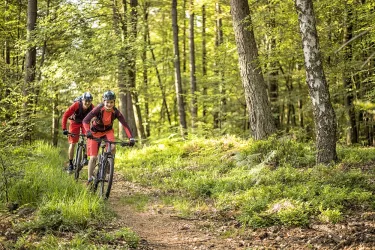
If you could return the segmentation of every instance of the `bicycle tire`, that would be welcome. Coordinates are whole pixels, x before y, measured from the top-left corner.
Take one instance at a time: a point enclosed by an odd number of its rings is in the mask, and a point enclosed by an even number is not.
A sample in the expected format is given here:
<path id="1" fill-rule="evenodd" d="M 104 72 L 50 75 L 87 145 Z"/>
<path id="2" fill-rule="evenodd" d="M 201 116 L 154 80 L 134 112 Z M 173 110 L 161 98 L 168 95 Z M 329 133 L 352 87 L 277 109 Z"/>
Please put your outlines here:
<path id="1" fill-rule="evenodd" d="M 111 158 L 105 157 L 107 158 L 103 160 L 103 165 L 101 169 L 102 170 L 101 175 L 102 177 L 100 183 L 99 195 L 104 199 L 108 199 L 110 194 L 111 189 L 113 180 L 114 168 L 114 163 L 113 158 Z"/>
<path id="2" fill-rule="evenodd" d="M 93 186 L 92 189 L 95 194 L 96 192 L 98 187 L 100 176 L 101 160 L 101 155 L 98 155 L 98 156 L 95 166 L 94 170 L 93 175 L 97 177 L 94 180 Z"/>
<path id="3" fill-rule="evenodd" d="M 80 171 L 82 169 L 83 165 L 82 161 L 83 159 L 83 153 L 82 146 L 78 145 L 76 157 L 75 164 L 75 180 L 78 180 Z"/>

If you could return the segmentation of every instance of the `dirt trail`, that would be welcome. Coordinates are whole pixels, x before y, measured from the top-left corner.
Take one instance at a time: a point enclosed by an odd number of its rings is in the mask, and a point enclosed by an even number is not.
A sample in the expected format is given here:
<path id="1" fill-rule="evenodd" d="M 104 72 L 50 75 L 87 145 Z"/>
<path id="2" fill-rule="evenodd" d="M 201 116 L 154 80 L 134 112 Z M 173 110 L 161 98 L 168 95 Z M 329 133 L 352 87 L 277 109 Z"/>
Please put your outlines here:
<path id="1" fill-rule="evenodd" d="M 150 194 L 152 191 L 125 181 L 121 176 L 116 175 L 109 202 L 118 216 L 117 223 L 123 227 L 129 227 L 141 237 L 139 249 L 146 250 L 180 250 L 197 249 L 201 250 L 210 249 L 236 250 L 249 249 L 365 249 L 375 249 L 375 213 L 370 213 L 365 216 L 361 214 L 349 219 L 343 224 L 329 225 L 313 225 L 309 228 L 286 228 L 279 226 L 255 230 L 239 228 L 235 221 L 223 221 L 211 219 L 186 219 L 179 217 L 173 208 L 157 205 L 157 195 L 153 195 L 156 201 L 148 205 L 144 211 L 137 211 L 134 206 L 128 205 L 121 201 L 121 197 L 128 197 L 135 194 Z"/>
<path id="2" fill-rule="evenodd" d="M 113 210 L 116 212 L 122 225 L 130 228 L 142 238 L 140 249 L 168 249 L 172 250 L 189 249 L 245 249 L 242 242 L 236 243 L 234 239 L 228 238 L 220 238 L 219 233 L 223 232 L 224 224 L 221 229 L 217 229 L 217 224 L 208 220 L 203 220 L 185 219 L 178 216 L 171 208 L 154 205 L 150 205 L 143 211 L 138 211 L 130 205 L 125 204 L 121 201 L 121 197 L 137 194 L 143 194 L 150 193 L 150 190 L 145 189 L 123 180 L 120 176 L 116 176 L 113 189 L 109 201 Z"/>

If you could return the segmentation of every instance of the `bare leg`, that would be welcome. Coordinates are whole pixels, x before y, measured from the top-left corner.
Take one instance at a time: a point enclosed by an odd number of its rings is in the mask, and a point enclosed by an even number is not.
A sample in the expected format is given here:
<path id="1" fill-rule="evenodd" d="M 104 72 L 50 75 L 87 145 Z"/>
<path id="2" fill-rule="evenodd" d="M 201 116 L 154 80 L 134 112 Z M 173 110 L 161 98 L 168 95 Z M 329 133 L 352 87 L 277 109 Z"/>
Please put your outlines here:
<path id="1" fill-rule="evenodd" d="M 93 175 L 93 174 L 95 168 L 96 162 L 98 157 L 96 156 L 90 156 L 90 159 L 88 165 L 88 179 L 90 180 Z"/>
<path id="2" fill-rule="evenodd" d="M 74 155 L 74 151 L 76 143 L 71 143 L 69 146 L 68 154 L 69 160 L 73 160 Z"/>
<path id="3" fill-rule="evenodd" d="M 116 152 L 116 147 L 113 143 L 111 146 L 111 148 L 112 146 L 111 151 L 114 156 Z"/>

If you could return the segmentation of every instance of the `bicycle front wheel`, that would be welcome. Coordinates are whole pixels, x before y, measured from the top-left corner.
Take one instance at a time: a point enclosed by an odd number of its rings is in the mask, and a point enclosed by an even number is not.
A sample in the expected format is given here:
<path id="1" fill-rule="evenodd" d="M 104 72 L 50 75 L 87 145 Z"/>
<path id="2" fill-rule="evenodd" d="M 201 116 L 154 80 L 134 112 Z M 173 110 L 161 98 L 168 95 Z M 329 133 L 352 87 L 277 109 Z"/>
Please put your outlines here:
<path id="1" fill-rule="evenodd" d="M 78 145 L 75 161 L 75 180 L 78 180 L 80 171 L 81 170 L 83 166 L 83 161 L 82 163 L 83 157 L 83 150 L 82 146 Z"/>
<path id="2" fill-rule="evenodd" d="M 101 180 L 99 180 L 99 195 L 103 198 L 107 200 L 110 194 L 113 181 L 114 167 L 114 162 L 113 158 L 108 158 L 103 161 L 103 164 L 101 168 Z"/>

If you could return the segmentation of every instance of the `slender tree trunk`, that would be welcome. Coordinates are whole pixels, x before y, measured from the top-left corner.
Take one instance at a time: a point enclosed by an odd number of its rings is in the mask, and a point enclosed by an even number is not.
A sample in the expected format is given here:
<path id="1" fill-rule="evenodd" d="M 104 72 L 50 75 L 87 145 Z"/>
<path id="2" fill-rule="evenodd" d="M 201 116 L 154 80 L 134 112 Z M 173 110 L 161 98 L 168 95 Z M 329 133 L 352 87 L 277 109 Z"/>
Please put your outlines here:
<path id="1" fill-rule="evenodd" d="M 25 96 L 29 95 L 28 94 L 28 87 L 35 79 L 36 54 L 36 50 L 35 46 L 30 46 L 29 44 L 27 51 L 26 50 L 25 71 L 25 85 L 23 89 L 24 95 Z M 31 43 L 33 39 L 33 34 L 32 34 L 35 29 L 36 25 L 37 13 L 37 0 L 28 0 L 28 6 L 27 27 L 27 40 L 30 44 Z"/>
<path id="2" fill-rule="evenodd" d="M 292 79 L 290 77 L 286 77 L 286 81 L 287 97 L 287 109 L 286 116 L 287 114 L 286 122 L 287 120 L 286 128 L 286 132 L 289 132 L 291 127 L 295 126 L 296 125 L 295 118 L 295 110 L 294 105 L 292 100 L 293 100 L 292 96 L 294 95 L 294 91 L 292 81 L 291 83 Z"/>
<path id="3" fill-rule="evenodd" d="M 4 61 L 6 69 L 5 68 L 5 73 L 2 77 L 2 81 L 6 87 L 11 81 L 12 80 L 8 79 L 10 75 L 10 63 L 11 65 L 10 58 L 10 36 L 6 33 L 5 32 L 4 52 Z M 10 90 L 9 88 L 5 88 L 4 95 L 3 94 L 3 89 L 0 89 L 0 99 L 2 100 L 9 96 L 10 94 Z M 6 107 L 4 107 L 7 111 L 10 106 L 10 102 L 7 98 L 6 100 L 7 100 L 4 106 Z M 11 116 L 8 111 L 5 114 L 5 119 L 8 120 L 12 117 Z M 5 1 L 5 12 L 8 12 L 9 7 L 8 6 L 8 1 Z M 4 23 L 8 23 L 8 19 L 7 16 L 4 16 Z"/>
<path id="4" fill-rule="evenodd" d="M 276 129 L 272 115 L 270 106 L 267 95 L 265 82 L 258 61 L 258 52 L 251 21 L 249 6 L 247 0 L 230 0 L 231 11 L 235 36 L 239 57 L 239 61 L 241 77 L 245 93 L 245 97 L 249 115 L 251 131 L 253 136 L 256 140 L 265 139 L 276 131 Z"/>
<path id="5" fill-rule="evenodd" d="M 343 83 L 346 90 L 345 102 L 345 106 L 347 114 L 347 144 L 349 145 L 354 143 L 358 143 L 358 134 L 355 108 L 353 103 L 354 97 L 354 88 L 351 76 L 351 70 L 347 65 L 351 63 L 352 57 L 352 43 L 348 43 L 344 50 L 344 54 L 345 68 L 343 74 Z M 344 39 L 343 43 L 347 43 L 353 36 L 352 11 L 351 6 L 347 6 L 346 11 L 345 20 L 346 18 L 346 24 L 344 30 Z"/>
<path id="6" fill-rule="evenodd" d="M 60 115 L 58 107 L 59 103 L 59 97 L 57 93 L 56 93 L 53 98 L 53 101 L 52 106 L 53 104 L 52 111 L 53 109 L 52 118 L 52 143 L 54 147 L 57 147 L 58 145 L 58 139 L 59 125 Z"/>
<path id="7" fill-rule="evenodd" d="M 137 130 L 140 138 L 144 139 L 146 138 L 141 111 L 141 109 L 139 105 L 138 94 L 136 91 L 136 71 L 137 73 L 136 64 L 136 54 L 137 56 L 136 50 L 131 50 L 134 52 L 130 54 L 129 62 L 130 60 L 129 75 L 129 83 L 130 87 L 129 91 L 128 100 L 129 106 L 131 102 L 135 106 L 136 118 L 135 120 L 134 110 L 133 106 L 128 107 L 129 113 L 133 112 L 132 116 L 134 120 L 134 123 L 128 121 L 129 125 L 133 131 Z M 138 0 L 130 0 L 131 14 L 130 24 L 131 26 L 131 36 L 130 42 L 135 48 L 137 36 L 138 30 L 137 32 L 138 14 L 137 10 L 138 6 Z M 132 101 L 134 97 L 134 102 Z"/>
<path id="8" fill-rule="evenodd" d="M 35 45 L 30 45 L 34 38 L 33 32 L 34 32 L 36 25 L 37 14 L 38 6 L 37 0 L 28 0 L 27 9 L 27 37 L 28 47 L 26 51 L 25 68 L 25 72 L 24 85 L 22 89 L 22 94 L 25 98 L 24 107 L 24 122 L 25 134 L 24 139 L 31 141 L 32 121 L 31 123 L 32 105 L 32 99 L 30 96 L 31 93 L 33 93 L 32 85 L 35 80 L 36 62 L 36 49 Z"/>
<path id="9" fill-rule="evenodd" d="M 302 81 L 301 77 L 299 77 L 297 78 L 298 90 L 298 119 L 299 125 L 302 129 L 305 125 L 304 124 L 304 120 L 303 105 L 304 103 L 301 97 L 303 92 L 302 87 Z M 300 70 L 302 66 L 298 63 L 296 65 L 296 69 L 299 70 Z"/>
<path id="10" fill-rule="evenodd" d="M 176 95 L 178 108 L 179 120 L 181 129 L 181 133 L 184 138 L 187 134 L 187 130 L 186 117 L 185 113 L 183 95 L 180 67 L 179 43 L 178 34 L 177 10 L 177 0 L 172 0 L 172 24 L 173 34 L 174 56 L 174 61 L 175 79 Z"/>
<path id="11" fill-rule="evenodd" d="M 206 38 L 206 7 L 204 3 L 202 6 L 202 74 L 203 78 L 202 85 L 203 89 L 202 93 L 203 97 L 202 104 L 202 111 L 203 121 L 207 121 L 206 117 L 207 115 L 206 99 L 207 95 L 207 86 L 206 82 L 207 70 L 207 57 Z"/>
<path id="12" fill-rule="evenodd" d="M 223 115 L 223 108 L 225 101 L 223 98 L 225 90 L 223 81 L 221 80 L 223 79 L 222 67 L 220 65 L 221 63 L 216 58 L 215 63 L 215 75 L 220 76 L 222 77 L 219 81 L 218 80 L 217 86 L 214 90 L 215 94 L 220 96 L 217 103 L 215 106 L 213 114 L 214 125 L 212 126 L 216 129 L 221 127 Z M 220 2 L 216 2 L 215 5 L 216 20 L 215 25 L 215 50 L 217 50 L 218 51 L 220 47 L 223 42 L 222 17 L 221 19 L 222 10 L 221 12 Z"/>
<path id="13" fill-rule="evenodd" d="M 192 129 L 196 128 L 196 122 L 198 110 L 197 103 L 197 98 L 196 93 L 197 89 L 196 76 L 195 53 L 194 31 L 194 16 L 195 18 L 194 9 L 194 0 L 190 0 L 190 8 L 189 29 L 189 38 L 190 60 L 190 73 L 191 95 L 191 117 Z"/>
<path id="14" fill-rule="evenodd" d="M 185 15 L 186 11 L 186 4 L 187 0 L 183 0 L 183 7 L 182 11 L 183 15 L 183 23 L 182 32 L 183 30 L 182 37 L 182 71 L 184 74 L 187 70 L 187 44 L 187 37 L 186 32 L 187 28 Z"/>
<path id="15" fill-rule="evenodd" d="M 337 160 L 336 145 L 336 116 L 330 101 L 330 96 L 328 87 L 324 73 L 319 47 L 314 10 L 312 0 L 295 0 L 302 39 L 302 44 L 305 60 L 306 77 L 312 102 L 315 126 L 316 134 L 316 145 L 317 151 L 316 162 L 319 163 L 327 164 L 333 161 Z"/>
<path id="16" fill-rule="evenodd" d="M 278 104 L 278 98 L 279 100 L 278 91 L 278 80 L 279 69 L 278 62 L 272 59 L 268 66 L 269 68 L 267 71 L 269 72 L 268 79 L 268 86 L 271 106 L 271 110 L 275 121 L 276 128 L 281 130 L 280 117 L 280 108 Z M 270 1 L 266 1 L 269 7 L 270 19 L 267 23 L 271 30 L 276 28 L 275 11 L 275 5 Z M 273 58 L 277 43 L 275 36 L 270 36 L 272 37 L 264 39 L 268 40 L 267 49 L 268 58 Z"/>
<path id="17" fill-rule="evenodd" d="M 146 126 L 145 124 L 146 136 L 150 137 L 151 133 L 150 128 L 150 118 L 149 105 L 148 74 L 148 65 L 147 60 L 148 62 L 147 53 L 147 48 L 149 44 L 148 38 L 149 30 L 148 22 L 149 8 L 150 3 L 147 0 L 144 4 L 143 14 L 144 16 L 144 22 L 143 43 L 143 50 L 142 54 L 143 70 L 143 79 L 145 87 L 145 108 L 145 118 Z"/>
<path id="18" fill-rule="evenodd" d="M 40 68 L 41 69 L 43 67 L 45 60 L 47 49 L 47 38 L 46 36 L 43 42 L 42 51 L 40 58 Z M 37 109 L 38 99 L 41 87 L 39 85 L 35 87 L 35 96 L 33 106 L 34 106 L 33 113 L 35 114 L 37 113 Z M 47 0 L 46 18 L 47 16 L 48 18 L 49 14 L 50 0 Z M 42 78 L 42 71 L 40 70 L 37 80 L 37 82 L 40 82 Z"/>
<path id="19" fill-rule="evenodd" d="M 126 49 L 124 44 L 127 37 L 127 27 L 124 23 L 126 23 L 126 13 L 123 14 L 123 24 L 121 21 L 119 10 L 117 6 L 117 1 L 113 0 L 112 4 L 113 20 L 113 28 L 121 44 L 121 48 L 117 59 L 118 63 L 117 68 L 117 85 L 119 90 L 118 97 L 118 108 L 121 113 L 125 114 L 126 110 L 126 102 L 125 95 L 126 91 L 125 87 L 126 79 L 126 67 L 125 63 L 126 55 Z M 122 139 L 126 138 L 125 130 L 119 129 L 118 134 L 119 132 L 119 138 Z M 125 13 L 126 9 L 126 4 L 123 8 Z"/>

